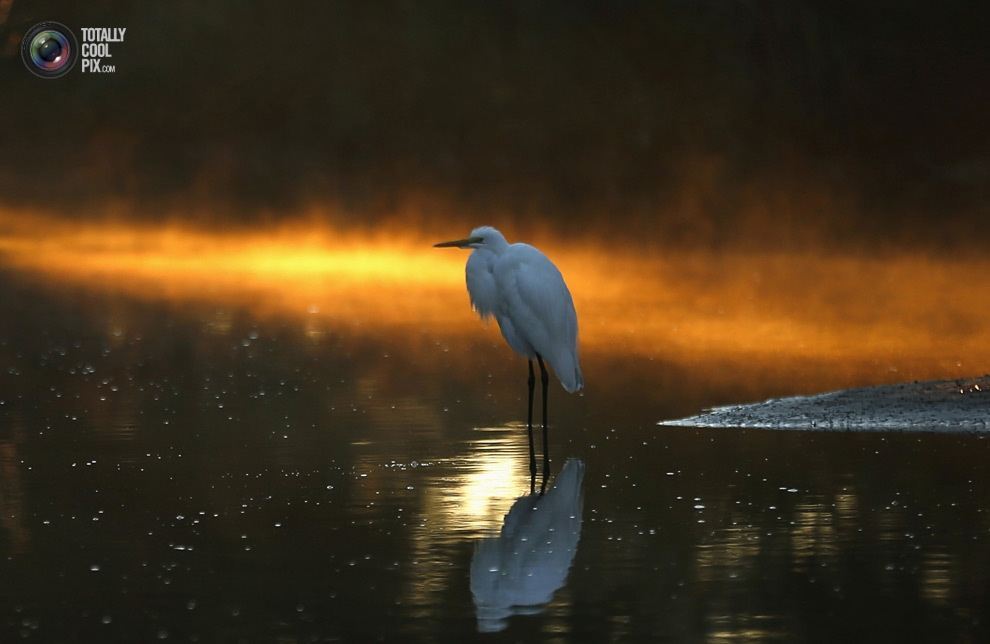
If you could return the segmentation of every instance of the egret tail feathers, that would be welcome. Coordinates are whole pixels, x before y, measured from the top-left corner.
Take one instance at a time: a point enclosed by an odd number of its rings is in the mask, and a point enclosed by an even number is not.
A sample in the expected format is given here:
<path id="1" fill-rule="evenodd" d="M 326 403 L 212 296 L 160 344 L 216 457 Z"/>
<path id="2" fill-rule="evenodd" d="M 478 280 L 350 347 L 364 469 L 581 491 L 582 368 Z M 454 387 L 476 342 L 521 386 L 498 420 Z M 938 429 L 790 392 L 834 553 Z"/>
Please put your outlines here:
<path id="1" fill-rule="evenodd" d="M 583 376 L 577 356 L 569 352 L 563 351 L 558 353 L 551 362 L 552 367 L 563 387 L 569 393 L 575 393 L 581 391 L 584 386 L 584 381 Z"/>

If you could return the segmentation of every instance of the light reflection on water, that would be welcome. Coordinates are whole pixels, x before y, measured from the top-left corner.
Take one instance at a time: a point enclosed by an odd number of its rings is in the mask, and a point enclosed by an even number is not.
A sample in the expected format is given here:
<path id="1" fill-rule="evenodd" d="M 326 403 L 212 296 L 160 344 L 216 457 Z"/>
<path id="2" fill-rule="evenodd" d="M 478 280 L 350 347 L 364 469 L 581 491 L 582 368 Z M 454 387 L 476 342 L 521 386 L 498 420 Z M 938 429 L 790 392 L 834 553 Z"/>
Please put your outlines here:
<path id="1" fill-rule="evenodd" d="M 947 552 L 930 552 L 923 558 L 921 577 L 921 593 L 926 600 L 935 604 L 947 604 L 952 600 L 953 580 L 953 557 Z"/>
<path id="2" fill-rule="evenodd" d="M 812 567 L 833 558 L 837 551 L 837 536 L 834 525 L 835 521 L 834 510 L 824 504 L 824 499 L 817 502 L 801 502 L 795 506 L 793 524 L 791 531 L 791 544 L 792 556 L 796 572 L 812 572 Z"/>
<path id="3" fill-rule="evenodd" d="M 734 614 L 714 616 L 709 619 L 709 632 L 706 638 L 707 642 L 750 642 L 787 641 L 789 637 L 788 631 L 781 626 L 782 618 L 778 615 L 757 615 Z"/>
<path id="4" fill-rule="evenodd" d="M 529 487 L 529 475 L 521 464 L 528 461 L 528 445 L 522 439 L 525 429 L 520 426 L 476 428 L 479 438 L 463 442 L 463 454 L 454 457 L 456 472 L 452 478 L 435 481 L 437 486 L 431 486 L 435 498 L 427 497 L 426 506 L 427 514 L 440 520 L 445 532 L 462 531 L 471 534 L 484 534 L 498 529 L 508 506 Z"/>

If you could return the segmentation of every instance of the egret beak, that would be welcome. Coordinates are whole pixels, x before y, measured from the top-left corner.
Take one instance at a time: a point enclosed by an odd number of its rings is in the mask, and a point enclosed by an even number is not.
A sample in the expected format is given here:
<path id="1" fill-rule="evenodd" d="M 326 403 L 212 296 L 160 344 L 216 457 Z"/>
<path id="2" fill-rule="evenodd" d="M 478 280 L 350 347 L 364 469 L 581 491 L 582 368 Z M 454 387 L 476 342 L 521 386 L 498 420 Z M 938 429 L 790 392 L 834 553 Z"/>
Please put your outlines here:
<path id="1" fill-rule="evenodd" d="M 453 247 L 462 248 L 469 248 L 471 244 L 483 242 L 483 238 L 479 237 L 470 237 L 465 239 L 442 242 L 434 244 L 434 247 L 439 248 Z"/>

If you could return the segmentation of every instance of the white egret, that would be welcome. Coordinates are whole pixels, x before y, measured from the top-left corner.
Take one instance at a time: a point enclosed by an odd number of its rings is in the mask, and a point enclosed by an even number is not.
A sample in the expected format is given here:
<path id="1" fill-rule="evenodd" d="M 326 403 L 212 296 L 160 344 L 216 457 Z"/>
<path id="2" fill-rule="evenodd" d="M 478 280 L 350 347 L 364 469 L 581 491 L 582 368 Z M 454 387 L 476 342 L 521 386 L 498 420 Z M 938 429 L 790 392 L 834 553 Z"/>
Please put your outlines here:
<path id="1" fill-rule="evenodd" d="M 545 486 L 549 464 L 547 426 L 548 373 L 544 361 L 550 365 L 565 390 L 571 393 L 580 391 L 584 384 L 578 356 L 577 339 L 578 331 L 577 318 L 571 295 L 559 270 L 539 249 L 524 243 L 509 244 L 498 230 L 489 226 L 475 228 L 466 239 L 437 243 L 434 247 L 454 247 L 473 250 L 466 263 L 466 282 L 471 304 L 482 319 L 495 318 L 506 341 L 512 349 L 529 360 L 527 424 L 529 436 L 531 484 L 535 481 L 536 470 L 532 423 L 535 376 L 532 362 L 535 357 L 540 367 L 543 399 L 543 449 L 544 463 L 543 482 Z"/>

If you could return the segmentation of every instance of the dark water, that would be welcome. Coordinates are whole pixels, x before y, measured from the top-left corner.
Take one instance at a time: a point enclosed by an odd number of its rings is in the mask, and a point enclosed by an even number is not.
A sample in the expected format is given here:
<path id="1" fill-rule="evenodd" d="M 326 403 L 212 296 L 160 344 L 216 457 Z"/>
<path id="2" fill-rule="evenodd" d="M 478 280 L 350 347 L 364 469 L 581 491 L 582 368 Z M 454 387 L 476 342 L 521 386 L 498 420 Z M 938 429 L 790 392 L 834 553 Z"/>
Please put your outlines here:
<path id="1" fill-rule="evenodd" d="M 9 281 L 0 290 L 0 641 L 91 642 L 558 641 L 986 641 L 990 600 L 990 447 L 983 437 L 905 434 L 870 435 L 658 428 L 654 422 L 722 402 L 787 392 L 781 375 L 727 377 L 722 368 L 666 363 L 661 359 L 585 356 L 586 394 L 577 398 L 552 389 L 550 451 L 557 474 L 568 460 L 581 472 L 565 478 L 535 511 L 528 493 L 528 458 L 524 428 L 525 365 L 486 334 L 476 342 L 439 337 L 417 327 L 373 335 L 333 321 L 259 320 L 235 309 L 139 303 L 102 295 L 57 293 Z M 512 608 L 513 592 L 522 604 L 545 593 L 549 603 Z M 477 597 L 486 587 L 503 593 L 500 599 Z"/>

